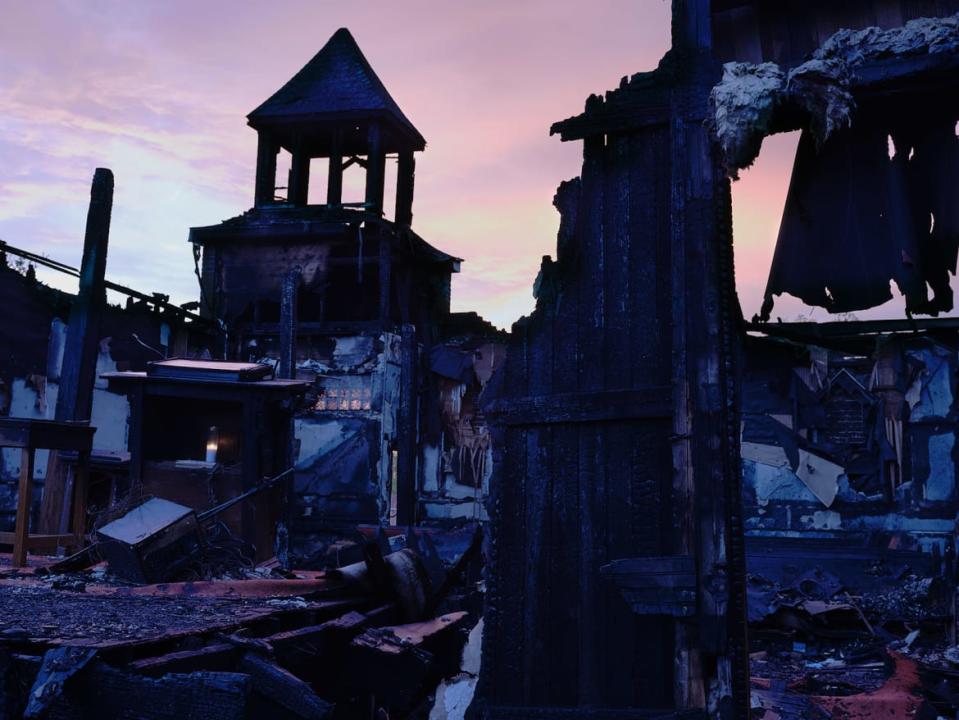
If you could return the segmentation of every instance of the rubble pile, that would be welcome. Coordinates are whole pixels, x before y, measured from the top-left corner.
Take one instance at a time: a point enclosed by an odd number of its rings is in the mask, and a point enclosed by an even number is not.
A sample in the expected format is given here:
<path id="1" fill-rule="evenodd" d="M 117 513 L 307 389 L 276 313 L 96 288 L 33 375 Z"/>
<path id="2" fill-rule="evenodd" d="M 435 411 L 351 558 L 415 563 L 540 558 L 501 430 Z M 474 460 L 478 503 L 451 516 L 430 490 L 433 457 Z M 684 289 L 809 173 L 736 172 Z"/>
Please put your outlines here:
<path id="1" fill-rule="evenodd" d="M 798 557 L 793 566 L 784 568 L 782 574 L 750 574 L 747 594 L 750 626 L 750 664 L 753 717 L 761 720 L 889 718 L 922 718 L 955 717 L 959 709 L 959 648 L 956 643 L 952 587 L 946 578 L 951 575 L 951 568 L 935 575 L 919 574 L 907 565 L 864 560 L 857 563 L 847 560 L 841 578 L 814 562 L 805 567 Z"/>
<path id="2" fill-rule="evenodd" d="M 452 694 L 468 704 L 476 680 L 463 651 L 469 637 L 474 657 L 480 640 L 476 630 L 482 606 L 479 526 L 447 532 L 426 528 L 360 528 L 338 543 L 342 558 L 360 557 L 359 562 L 310 570 L 281 570 L 274 558 L 237 577 L 142 584 L 123 578 L 104 560 L 78 570 L 78 559 L 57 563 L 36 558 L 28 568 L 0 567 L 0 717 L 56 718 L 105 717 L 228 719 L 258 717 L 327 718 L 380 718 L 429 717 L 441 682 L 439 712 L 450 706 Z"/>

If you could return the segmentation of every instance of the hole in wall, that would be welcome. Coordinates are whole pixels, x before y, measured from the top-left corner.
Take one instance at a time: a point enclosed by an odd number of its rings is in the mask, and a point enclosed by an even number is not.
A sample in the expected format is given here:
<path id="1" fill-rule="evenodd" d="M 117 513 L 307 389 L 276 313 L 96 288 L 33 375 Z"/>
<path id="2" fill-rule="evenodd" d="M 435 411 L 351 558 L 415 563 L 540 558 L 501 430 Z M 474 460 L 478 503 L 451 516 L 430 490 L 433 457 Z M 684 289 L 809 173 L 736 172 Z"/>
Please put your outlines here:
<path id="1" fill-rule="evenodd" d="M 327 193 L 329 170 L 329 158 L 313 158 L 310 162 L 310 169 L 308 194 L 307 201 L 309 205 L 322 205 L 327 203 Z"/>
<path id="2" fill-rule="evenodd" d="M 292 156 L 287 150 L 281 149 L 277 155 L 276 170 L 276 174 L 274 182 L 274 200 L 281 202 L 286 202 L 289 196 L 288 191 L 290 170 L 292 165 Z"/>

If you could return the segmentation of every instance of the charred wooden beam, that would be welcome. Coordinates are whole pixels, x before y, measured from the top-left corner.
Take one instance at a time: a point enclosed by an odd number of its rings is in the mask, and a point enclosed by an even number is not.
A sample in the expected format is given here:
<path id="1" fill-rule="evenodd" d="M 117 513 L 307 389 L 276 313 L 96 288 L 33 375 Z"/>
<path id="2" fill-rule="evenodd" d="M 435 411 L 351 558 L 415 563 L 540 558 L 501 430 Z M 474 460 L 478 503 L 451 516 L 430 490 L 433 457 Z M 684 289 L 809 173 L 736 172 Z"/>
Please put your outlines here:
<path id="1" fill-rule="evenodd" d="M 428 677 L 437 678 L 455 670 L 465 637 L 460 631 L 464 629 L 468 616 L 464 611 L 446 615 L 424 622 L 366 631 L 352 641 L 346 660 L 349 682 L 354 688 L 374 695 L 378 701 L 395 708 L 407 708 L 421 693 Z"/>
<path id="2" fill-rule="evenodd" d="M 342 131 L 338 128 L 333 131 L 331 142 L 331 147 L 329 161 L 328 181 L 327 192 L 327 204 L 332 206 L 341 204 L 342 198 L 343 159 L 342 142 Z"/>
<path id="3" fill-rule="evenodd" d="M 80 269 L 78 294 L 72 305 L 65 344 L 55 416 L 58 421 L 90 420 L 92 411 L 93 388 L 96 378 L 96 366 L 99 348 L 101 317 L 106 304 L 105 274 L 113 198 L 114 180 L 112 172 L 105 168 L 97 168 L 94 174 L 86 226 L 83 255 Z M 54 534 L 66 532 L 70 519 L 68 499 L 73 486 L 68 487 L 67 469 L 59 462 L 57 453 L 51 453 L 43 495 L 39 525 L 40 533 Z M 75 532 L 82 533 L 86 528 L 76 527 Z"/>
<path id="4" fill-rule="evenodd" d="M 296 378 L 296 341 L 297 319 L 297 301 L 301 270 L 298 266 L 291 269 L 286 275 L 283 282 L 281 300 L 279 378 Z"/>
<path id="5" fill-rule="evenodd" d="M 666 615 L 676 617 L 693 617 L 696 611 L 696 569 L 694 556 L 680 556 L 650 557 L 620 559 L 602 567 L 600 571 L 603 576 L 614 583 L 636 614 L 645 615 Z"/>
<path id="6" fill-rule="evenodd" d="M 374 122 L 369 126 L 367 134 L 368 152 L 365 201 L 370 210 L 381 212 L 383 207 L 385 176 L 385 153 L 383 147 L 382 129 L 378 123 Z"/>
<path id="7" fill-rule="evenodd" d="M 97 717 L 136 718 L 143 720 L 241 720 L 246 717 L 251 686 L 250 678 L 245 674 L 225 672 L 201 672 L 186 674 L 168 674 L 160 678 L 152 678 L 126 672 L 99 661 L 93 661 L 61 686 L 59 694 L 51 701 L 44 717 L 55 718 Z M 41 658 L 28 656 L 14 656 L 18 677 L 32 683 L 41 671 Z"/>
<path id="8" fill-rule="evenodd" d="M 127 667 L 132 670 L 148 676 L 160 676 L 170 673 L 190 673 L 200 671 L 231 671 L 243 650 L 232 643 L 215 643 L 196 649 L 174 651 L 166 654 L 133 661 Z"/>
<path id="9" fill-rule="evenodd" d="M 71 309 L 56 409 L 56 420 L 63 421 L 90 420 L 93 388 L 96 377 L 96 361 L 98 352 L 100 320 L 105 303 L 105 274 L 113 198 L 114 182 L 112 171 L 99 167 L 95 172 L 92 184 L 79 282 L 79 291 Z"/>
<path id="10" fill-rule="evenodd" d="M 412 150 L 399 153 L 396 198 L 395 221 L 397 225 L 410 226 L 413 218 L 412 209 L 414 190 L 415 168 L 415 158 Z"/>
<path id="11" fill-rule="evenodd" d="M 310 176 L 310 168 L 311 158 L 303 146 L 303 142 L 299 141 L 292 154 L 291 159 L 290 178 L 288 192 L 288 202 L 298 206 L 306 205 L 308 201 L 308 191 Z"/>
<path id="12" fill-rule="evenodd" d="M 569 422 L 577 423 L 619 419 L 667 418 L 671 416 L 670 387 L 626 390 L 566 393 L 494 401 L 487 412 L 505 425 L 524 425 Z"/>
<path id="13" fill-rule="evenodd" d="M 330 715 L 333 706 L 315 694 L 309 685 L 288 671 L 256 654 L 248 652 L 243 657 L 240 663 L 240 670 L 249 675 L 255 692 L 265 697 L 286 711 L 287 716 L 293 716 L 309 720 L 322 720 Z"/>
<path id="14" fill-rule="evenodd" d="M 276 180 L 277 155 L 280 149 L 278 144 L 268 132 L 260 131 L 258 137 L 258 143 L 255 188 L 255 207 L 274 203 Z"/>
<path id="15" fill-rule="evenodd" d="M 416 495 L 416 468 L 418 393 L 418 345 L 416 341 L 415 327 L 405 323 L 401 329 L 400 387 L 404 389 L 400 394 L 400 404 L 397 420 L 396 474 L 397 514 L 396 522 L 399 526 L 415 523 Z"/>

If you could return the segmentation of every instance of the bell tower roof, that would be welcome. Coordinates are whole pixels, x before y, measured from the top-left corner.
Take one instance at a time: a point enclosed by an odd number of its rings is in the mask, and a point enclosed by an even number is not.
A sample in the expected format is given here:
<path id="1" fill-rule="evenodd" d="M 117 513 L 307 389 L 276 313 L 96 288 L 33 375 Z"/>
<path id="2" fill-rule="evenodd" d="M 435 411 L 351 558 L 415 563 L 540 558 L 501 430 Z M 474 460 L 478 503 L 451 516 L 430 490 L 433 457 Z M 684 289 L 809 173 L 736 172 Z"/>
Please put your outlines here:
<path id="1" fill-rule="evenodd" d="M 426 141 L 401 110 L 371 67 L 348 29 L 342 28 L 335 33 L 321 50 L 281 88 L 248 115 L 248 124 L 258 130 L 271 129 L 281 131 L 297 126 L 330 126 L 358 121 L 381 120 L 389 130 L 389 151 L 404 149 L 418 151 L 424 149 Z"/>

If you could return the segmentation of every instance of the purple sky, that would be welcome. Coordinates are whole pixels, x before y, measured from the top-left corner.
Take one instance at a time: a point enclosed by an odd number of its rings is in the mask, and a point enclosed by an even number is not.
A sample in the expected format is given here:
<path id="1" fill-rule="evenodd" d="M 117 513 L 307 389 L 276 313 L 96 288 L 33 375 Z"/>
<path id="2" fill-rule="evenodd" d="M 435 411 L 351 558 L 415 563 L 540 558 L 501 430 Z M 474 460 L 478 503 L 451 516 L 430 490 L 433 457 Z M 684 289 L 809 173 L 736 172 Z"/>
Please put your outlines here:
<path id="1" fill-rule="evenodd" d="M 414 227 L 433 245 L 467 260 L 453 284 L 453 309 L 475 310 L 504 327 L 532 308 L 531 286 L 542 255 L 554 252 L 558 216 L 550 203 L 557 183 L 580 173 L 581 143 L 563 143 L 547 134 L 551 122 L 581 112 L 586 95 L 615 87 L 623 75 L 653 68 L 669 46 L 669 0 L 518 1 L 406 0 L 390 3 L 372 0 L 251 3 L 236 0 L 188 1 L 47 0 L 6 5 L 0 40 L 0 239 L 78 265 L 90 180 L 95 166 L 112 168 L 117 184 L 107 277 L 141 290 L 168 292 L 177 303 L 195 299 L 197 292 L 187 234 L 189 226 L 212 224 L 242 212 L 252 204 L 256 138 L 244 116 L 278 88 L 315 54 L 338 27 L 348 26 L 385 85 L 429 143 L 418 159 Z M 733 189 L 739 290 L 746 315 L 756 312 L 761 301 L 796 138 L 785 136 L 770 139 L 758 164 Z M 790 318 L 804 310 L 798 303 L 781 302 L 775 313 Z M 69 279 L 41 273 L 43 279 L 72 290 Z"/>

